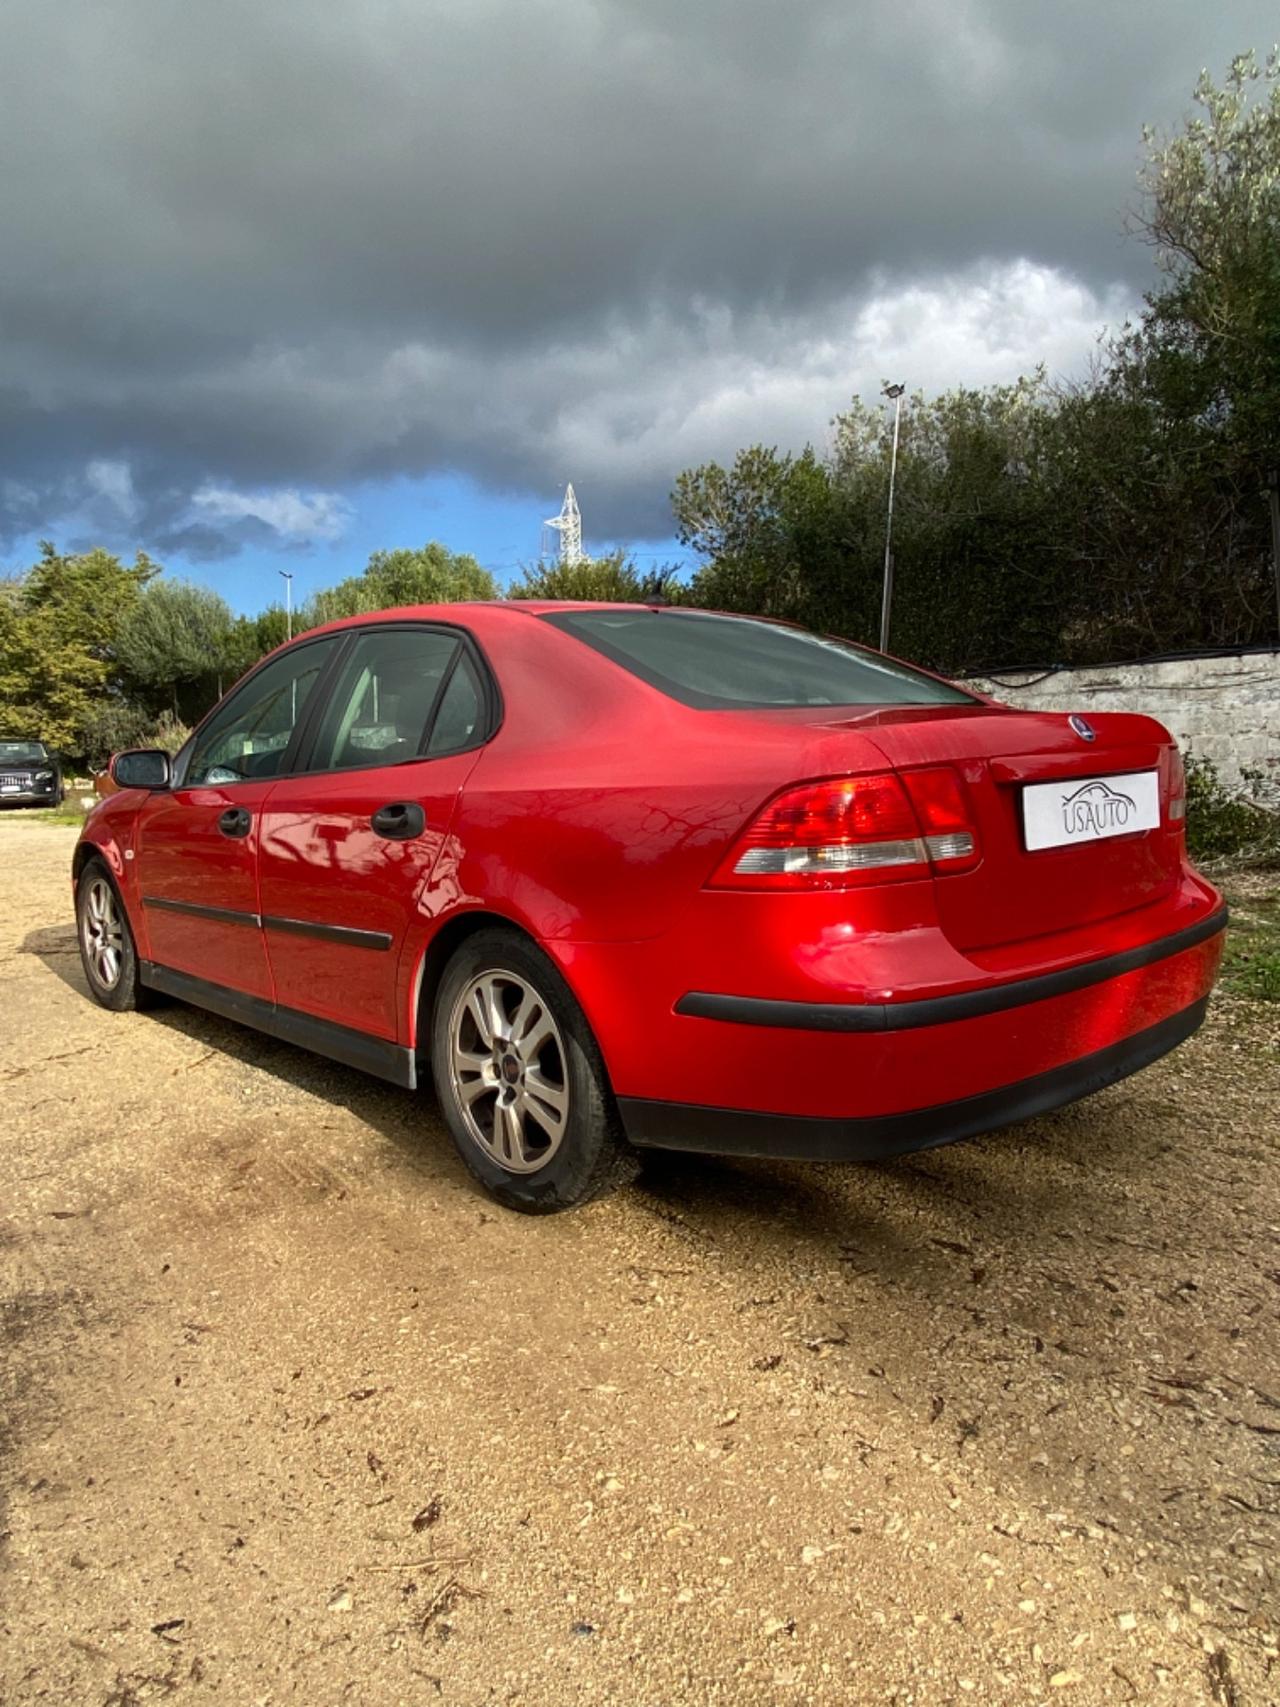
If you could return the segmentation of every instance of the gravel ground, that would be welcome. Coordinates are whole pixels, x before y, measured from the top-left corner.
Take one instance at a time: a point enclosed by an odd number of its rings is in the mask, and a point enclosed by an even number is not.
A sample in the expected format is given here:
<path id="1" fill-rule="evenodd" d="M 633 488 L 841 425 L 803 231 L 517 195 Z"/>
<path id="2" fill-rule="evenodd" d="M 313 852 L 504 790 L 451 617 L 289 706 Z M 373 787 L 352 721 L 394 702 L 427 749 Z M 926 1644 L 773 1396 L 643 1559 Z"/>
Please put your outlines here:
<path id="1" fill-rule="evenodd" d="M 149 1701 L 615 1704 L 631 1707 L 1168 1701 L 1172 1706 L 1262 1707 L 1280 1698 L 1275 1560 L 1280 1454 L 1280 1284 L 1276 1009 L 1222 997 L 1199 1039 L 1139 1078 L 1036 1124 L 896 1164 L 852 1169 L 668 1161 L 614 1199 L 544 1222 L 507 1215 L 476 1195 L 430 1104 L 185 1008 L 116 1017 L 88 1003 L 75 950 L 66 877 L 74 831 L 17 824 L 0 829 L 0 1281 L 0 1699 L 130 1707 Z"/>

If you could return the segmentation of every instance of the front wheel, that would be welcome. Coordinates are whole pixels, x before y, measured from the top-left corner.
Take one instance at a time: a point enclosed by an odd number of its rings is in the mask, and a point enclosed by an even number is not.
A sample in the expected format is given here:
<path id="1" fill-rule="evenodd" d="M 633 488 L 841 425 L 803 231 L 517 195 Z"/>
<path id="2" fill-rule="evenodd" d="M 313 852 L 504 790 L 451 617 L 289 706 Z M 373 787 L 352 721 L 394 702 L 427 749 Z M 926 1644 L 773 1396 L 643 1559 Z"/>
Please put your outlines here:
<path id="1" fill-rule="evenodd" d="M 140 982 L 137 952 L 125 910 L 104 861 L 95 857 L 86 864 L 76 887 L 77 935 L 84 972 L 92 998 L 102 1006 L 115 1011 L 134 1010 L 147 1005 L 148 990 Z"/>
<path id="2" fill-rule="evenodd" d="M 515 931 L 496 929 L 479 932 L 462 944 L 445 969 L 433 1011 L 431 1052 L 436 1092 L 450 1132 L 466 1166 L 500 1203 L 524 1213 L 547 1213 L 581 1204 L 635 1175 L 634 1155 L 622 1135 L 600 1053 L 582 1011 L 551 960 Z"/>

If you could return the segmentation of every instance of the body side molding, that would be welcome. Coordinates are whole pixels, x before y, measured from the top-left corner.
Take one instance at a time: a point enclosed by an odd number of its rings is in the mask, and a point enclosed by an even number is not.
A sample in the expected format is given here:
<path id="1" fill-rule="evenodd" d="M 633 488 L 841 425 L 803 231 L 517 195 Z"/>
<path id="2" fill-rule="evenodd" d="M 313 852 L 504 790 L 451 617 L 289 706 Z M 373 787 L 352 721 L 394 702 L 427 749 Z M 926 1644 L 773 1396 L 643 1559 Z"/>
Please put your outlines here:
<path id="1" fill-rule="evenodd" d="M 312 937 L 345 945 L 385 952 L 392 947 L 394 939 L 390 933 L 366 930 L 354 927 L 301 920 L 280 916 L 264 915 L 260 921 L 266 930 Z"/>
<path id="2" fill-rule="evenodd" d="M 411 1090 L 418 1087 L 418 1067 L 414 1052 L 391 1041 L 255 997 L 146 960 L 139 965 L 143 984 L 237 1022 Z"/>
<path id="3" fill-rule="evenodd" d="M 352 927 L 228 909 L 197 903 L 143 895 L 142 900 L 144 907 L 183 914 L 222 923 L 255 927 L 291 934 L 311 936 L 323 940 L 379 951 L 389 951 L 394 940 L 390 933 L 364 930 Z"/>
<path id="4" fill-rule="evenodd" d="M 259 928 L 262 922 L 259 916 L 255 913 L 196 903 L 144 895 L 140 898 L 144 907 L 153 910 L 174 912 L 222 923 Z"/>

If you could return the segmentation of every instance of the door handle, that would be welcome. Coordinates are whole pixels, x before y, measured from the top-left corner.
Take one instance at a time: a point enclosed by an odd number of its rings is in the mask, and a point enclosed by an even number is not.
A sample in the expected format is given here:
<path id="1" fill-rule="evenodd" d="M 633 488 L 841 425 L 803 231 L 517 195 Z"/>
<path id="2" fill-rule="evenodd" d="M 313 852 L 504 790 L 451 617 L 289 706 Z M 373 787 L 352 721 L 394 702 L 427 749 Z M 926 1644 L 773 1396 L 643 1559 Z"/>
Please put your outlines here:
<path id="1" fill-rule="evenodd" d="M 419 804 L 407 802 L 395 802 L 383 806 L 373 814 L 370 821 L 372 830 L 382 838 L 395 840 L 408 840 L 420 835 L 425 828 L 425 812 Z"/>
<path id="2" fill-rule="evenodd" d="M 246 808 L 227 808 L 218 819 L 218 830 L 225 836 L 235 839 L 246 837 L 251 830 L 251 814 Z"/>

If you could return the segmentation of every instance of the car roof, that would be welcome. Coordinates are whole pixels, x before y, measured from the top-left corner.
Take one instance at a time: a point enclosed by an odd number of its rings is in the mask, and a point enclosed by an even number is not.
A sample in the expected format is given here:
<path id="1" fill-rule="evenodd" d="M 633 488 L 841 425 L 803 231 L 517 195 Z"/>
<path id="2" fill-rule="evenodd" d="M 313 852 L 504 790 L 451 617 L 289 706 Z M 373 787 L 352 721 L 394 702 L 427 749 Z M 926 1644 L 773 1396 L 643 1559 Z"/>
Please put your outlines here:
<path id="1" fill-rule="evenodd" d="M 391 620 L 439 622 L 456 626 L 461 620 L 486 622 L 493 617 L 503 618 L 510 615 L 535 616 L 564 611 L 611 610 L 678 610 L 681 614 L 694 608 L 685 606 L 674 607 L 658 602 L 653 603 L 595 600 L 497 600 L 465 601 L 392 607 L 336 619 L 306 631 L 307 637 Z"/>

